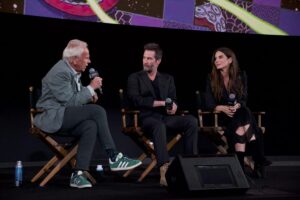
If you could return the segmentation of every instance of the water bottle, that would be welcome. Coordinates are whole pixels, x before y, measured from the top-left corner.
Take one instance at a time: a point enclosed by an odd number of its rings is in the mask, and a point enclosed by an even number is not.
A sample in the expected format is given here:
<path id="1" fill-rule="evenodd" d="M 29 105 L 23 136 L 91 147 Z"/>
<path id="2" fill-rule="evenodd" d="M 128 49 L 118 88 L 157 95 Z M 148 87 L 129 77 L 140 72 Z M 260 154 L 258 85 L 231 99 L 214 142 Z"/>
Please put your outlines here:
<path id="1" fill-rule="evenodd" d="M 104 174 L 104 170 L 102 165 L 97 165 L 96 171 L 103 175 Z"/>
<path id="2" fill-rule="evenodd" d="M 23 175 L 23 168 L 22 163 L 21 161 L 17 161 L 15 168 L 15 185 L 16 187 L 20 187 L 22 185 Z"/>
<path id="3" fill-rule="evenodd" d="M 96 171 L 98 172 L 99 176 L 100 179 L 104 179 L 104 170 L 103 166 L 99 164 L 98 166 L 97 164 Z"/>

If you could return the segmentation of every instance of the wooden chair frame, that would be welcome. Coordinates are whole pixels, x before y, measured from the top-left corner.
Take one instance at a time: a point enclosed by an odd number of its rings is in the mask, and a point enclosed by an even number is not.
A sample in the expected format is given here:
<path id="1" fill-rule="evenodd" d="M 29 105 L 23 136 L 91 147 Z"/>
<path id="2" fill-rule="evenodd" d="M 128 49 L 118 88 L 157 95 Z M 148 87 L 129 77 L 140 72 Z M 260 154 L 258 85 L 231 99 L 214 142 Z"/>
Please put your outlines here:
<path id="1" fill-rule="evenodd" d="M 31 126 L 29 132 L 34 136 L 38 138 L 49 147 L 50 150 L 55 154 L 30 181 L 34 183 L 40 179 L 43 175 L 47 176 L 38 184 L 42 187 L 44 186 L 57 174 L 68 162 L 72 168 L 74 167 L 76 162 L 75 158 L 74 158 L 77 152 L 78 146 L 76 138 L 69 144 L 61 144 L 56 141 L 53 136 L 44 132 L 40 129 L 35 126 L 33 122 L 35 115 L 39 113 L 43 112 L 43 110 L 39 110 L 35 108 L 35 103 L 33 95 L 34 88 L 29 86 L 30 102 L 30 122 Z M 90 179 L 93 184 L 96 184 L 96 181 L 88 172 L 84 171 L 85 175 Z"/>
<path id="2" fill-rule="evenodd" d="M 217 154 L 227 154 L 228 147 L 228 143 L 226 138 L 224 135 L 225 127 L 220 126 L 219 123 L 219 116 L 220 112 L 213 111 L 203 111 L 200 109 L 198 109 L 198 116 L 200 133 L 201 133 L 205 134 L 208 138 L 210 138 L 213 143 L 216 147 L 218 151 Z M 264 134 L 266 129 L 263 125 L 263 118 L 267 112 L 261 111 L 258 112 L 252 112 L 256 118 L 258 127 L 260 128 L 263 134 Z M 253 171 L 254 168 L 254 164 L 251 158 L 252 157 L 246 156 L 244 160 L 245 164 L 245 165 L 249 166 Z M 204 122 L 204 118 L 206 118 L 208 117 L 212 118 L 212 124 L 209 124 L 209 125 Z M 197 101 L 200 101 L 200 95 L 199 91 L 196 91 Z"/>
<path id="3" fill-rule="evenodd" d="M 129 108 L 125 108 L 125 107 L 122 102 L 124 102 L 124 96 L 122 88 L 121 90 L 120 88 L 119 93 L 121 102 L 121 106 L 122 128 L 122 133 L 126 134 L 128 136 L 141 148 L 143 152 L 143 153 L 137 158 L 143 162 L 147 157 L 151 159 L 151 162 L 147 166 L 138 179 L 138 182 L 141 182 L 151 171 L 156 165 L 157 163 L 156 157 L 153 144 L 150 139 L 145 136 L 139 125 L 138 120 L 138 116 L 140 112 L 139 110 L 133 110 Z M 180 140 L 182 136 L 178 133 L 177 135 L 170 140 L 167 144 L 167 151 L 171 150 L 174 145 Z M 132 173 L 133 169 L 126 171 L 123 176 L 123 177 L 127 177 Z M 128 118 L 132 119 L 133 123 L 131 124 L 128 123 Z"/>

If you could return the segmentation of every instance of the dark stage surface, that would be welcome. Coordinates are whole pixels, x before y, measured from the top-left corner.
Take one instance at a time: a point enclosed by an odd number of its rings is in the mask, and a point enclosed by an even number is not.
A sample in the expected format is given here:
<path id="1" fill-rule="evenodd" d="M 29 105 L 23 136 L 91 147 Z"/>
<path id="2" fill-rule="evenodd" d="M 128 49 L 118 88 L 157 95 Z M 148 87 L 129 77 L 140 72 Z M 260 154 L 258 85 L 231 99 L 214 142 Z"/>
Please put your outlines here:
<path id="1" fill-rule="evenodd" d="M 32 200 L 49 199 L 68 199 L 72 200 L 79 199 L 224 199 L 300 199 L 300 159 L 293 157 L 272 157 L 273 164 L 266 169 L 266 179 L 249 179 L 251 187 L 244 195 L 232 195 L 232 194 L 212 196 L 204 196 L 200 195 L 196 196 L 176 196 L 171 194 L 165 189 L 160 187 L 158 184 L 159 175 L 157 170 L 153 172 L 141 183 L 136 183 L 135 181 L 141 169 L 137 169 L 135 173 L 130 177 L 126 179 L 122 178 L 120 173 L 114 173 L 108 172 L 102 178 L 97 172 L 91 171 L 98 181 L 98 183 L 90 189 L 73 189 L 68 186 L 69 180 L 70 170 L 66 168 L 65 170 L 61 172 L 42 189 L 38 185 L 30 183 L 30 179 L 38 169 L 37 167 L 24 167 L 24 177 L 25 181 L 22 187 L 18 188 L 14 187 L 14 168 L 0 168 L 0 199 L 28 199 Z"/>

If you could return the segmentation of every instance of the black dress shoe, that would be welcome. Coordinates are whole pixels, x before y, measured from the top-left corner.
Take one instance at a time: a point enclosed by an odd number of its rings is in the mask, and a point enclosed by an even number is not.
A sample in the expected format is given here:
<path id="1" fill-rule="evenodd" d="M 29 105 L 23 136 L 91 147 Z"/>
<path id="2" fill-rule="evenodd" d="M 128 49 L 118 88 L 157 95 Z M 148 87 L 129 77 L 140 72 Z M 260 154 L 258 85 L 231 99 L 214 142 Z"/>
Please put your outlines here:
<path id="1" fill-rule="evenodd" d="M 262 163 L 263 166 L 270 166 L 272 163 L 272 161 L 265 159 Z"/>

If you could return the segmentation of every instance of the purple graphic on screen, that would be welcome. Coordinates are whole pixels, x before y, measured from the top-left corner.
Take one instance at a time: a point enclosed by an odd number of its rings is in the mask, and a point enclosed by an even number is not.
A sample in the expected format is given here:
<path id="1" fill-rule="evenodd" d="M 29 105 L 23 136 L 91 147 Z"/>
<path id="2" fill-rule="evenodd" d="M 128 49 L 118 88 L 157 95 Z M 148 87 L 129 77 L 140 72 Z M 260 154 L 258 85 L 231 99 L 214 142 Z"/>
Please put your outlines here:
<path id="1" fill-rule="evenodd" d="M 279 24 L 280 12 L 280 8 L 267 6 L 256 5 L 254 4 L 252 9 L 252 13 L 256 16 L 276 26 L 280 25 Z"/>
<path id="2" fill-rule="evenodd" d="M 132 17 L 131 24 L 134 25 L 144 26 L 155 27 L 162 27 L 163 25 L 163 20 L 159 18 L 150 17 L 139 15 L 133 15 Z"/>
<path id="3" fill-rule="evenodd" d="M 244 22 L 230 12 L 216 5 L 211 4 L 208 0 L 95 0 L 102 9 L 112 18 L 116 20 L 119 24 L 166 28 L 224 32 L 235 32 L 256 34 Z M 0 12 L 8 12 L 18 14 L 65 19 L 79 20 L 87 21 L 100 22 L 99 18 L 94 13 L 85 0 L 6 0 L 0 2 Z M 300 0 L 229 0 L 233 3 L 262 20 L 271 24 L 284 31 L 289 35 L 296 35 L 300 36 Z"/>
<path id="4" fill-rule="evenodd" d="M 183 0 L 185 1 L 179 0 L 165 0 L 164 13 L 164 19 L 166 20 L 170 20 L 184 23 L 188 23 L 192 24 L 193 22 L 194 17 L 190 14 L 194 12 L 195 2 L 194 0 Z"/>
<path id="5" fill-rule="evenodd" d="M 86 2 L 86 0 L 43 0 L 47 3 L 55 8 L 60 10 L 69 14 L 81 16 L 91 16 L 95 15 L 91 8 L 89 6 Z M 104 11 L 107 11 L 114 7 L 118 2 L 118 0 L 97 0 L 98 3 Z"/>
<path id="6" fill-rule="evenodd" d="M 281 10 L 280 17 L 279 26 L 285 31 L 289 33 L 291 34 L 289 35 L 295 35 L 300 36 L 300 17 L 299 13 L 288 10 Z"/>
<path id="7" fill-rule="evenodd" d="M 253 3 L 256 4 L 269 6 L 276 7 L 280 7 L 281 3 L 281 0 L 253 0 Z"/>

